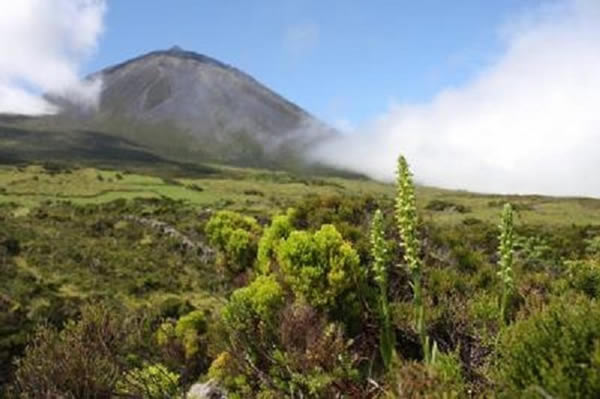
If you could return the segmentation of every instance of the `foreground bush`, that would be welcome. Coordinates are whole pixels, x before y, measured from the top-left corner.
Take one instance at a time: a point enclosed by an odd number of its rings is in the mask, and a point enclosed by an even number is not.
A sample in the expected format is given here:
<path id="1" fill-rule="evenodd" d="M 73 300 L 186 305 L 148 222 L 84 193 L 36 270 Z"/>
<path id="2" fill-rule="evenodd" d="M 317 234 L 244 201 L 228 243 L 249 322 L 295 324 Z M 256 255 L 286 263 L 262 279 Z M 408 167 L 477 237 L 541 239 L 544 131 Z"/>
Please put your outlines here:
<path id="1" fill-rule="evenodd" d="M 334 307 L 341 299 L 350 302 L 356 299 L 356 290 L 360 285 L 365 272 L 360 267 L 360 260 L 356 252 L 349 243 L 345 242 L 334 226 L 330 225 L 325 225 L 315 233 L 300 231 L 293 231 L 288 238 L 279 245 L 276 252 L 279 265 L 284 279 L 291 287 L 294 293 L 305 300 L 314 307 L 321 307 L 325 306 Z"/>
<path id="2" fill-rule="evenodd" d="M 391 398 L 420 399 L 428 399 L 432 398 L 441 399 L 456 399 L 464 397 L 464 389 L 460 367 L 460 362 L 454 354 L 444 354 L 439 356 L 435 364 L 426 364 L 408 361 L 400 365 L 392 374 L 392 379 L 391 388 L 388 393 L 387 397 Z"/>
<path id="3" fill-rule="evenodd" d="M 80 322 L 70 321 L 61 332 L 46 326 L 38 330 L 31 344 L 27 347 L 24 357 L 18 361 L 13 390 L 14 397 L 35 398 L 110 398 L 129 392 L 140 392 L 145 387 L 141 385 L 145 380 L 136 377 L 145 376 L 156 370 L 149 369 L 135 373 L 129 378 L 125 378 L 130 370 L 135 370 L 128 357 L 136 343 L 140 330 L 138 320 L 125 318 L 102 306 L 83 308 Z M 157 391 L 158 387 L 154 386 L 146 388 Z M 153 398 L 145 394 L 139 397 Z"/>
<path id="4" fill-rule="evenodd" d="M 293 225 L 293 221 L 295 212 L 293 209 L 289 209 L 286 214 L 276 215 L 273 219 L 270 226 L 266 228 L 258 244 L 257 263 L 258 270 L 266 274 L 271 273 L 275 255 L 275 251 L 281 241 L 287 239 L 290 234 L 294 230 Z"/>
<path id="5" fill-rule="evenodd" d="M 227 387 L 233 397 L 332 397 L 337 392 L 351 391 L 357 374 L 353 367 L 356 359 L 349 349 L 349 342 L 344 336 L 343 325 L 328 321 L 327 316 L 304 302 L 290 303 L 291 298 L 273 275 L 260 276 L 248 286 L 235 291 L 223 313 L 223 318 L 229 334 L 229 349 L 214 361 L 208 375 L 218 380 Z"/>
<path id="6" fill-rule="evenodd" d="M 168 370 L 164 365 L 158 364 L 154 364 L 139 368 L 134 369 L 126 373 L 117 384 L 117 388 L 121 396 L 132 398 L 160 398 L 179 399 L 183 398 L 183 394 L 179 386 L 179 381 L 180 377 L 176 374 Z"/>
<path id="7" fill-rule="evenodd" d="M 586 260 L 569 261 L 565 262 L 569 281 L 570 287 L 578 291 L 583 293 L 592 298 L 598 298 L 600 295 L 600 261 L 592 259 L 584 259 Z"/>
<path id="8" fill-rule="evenodd" d="M 183 316 L 176 322 L 172 320 L 166 321 L 161 324 L 155 334 L 155 340 L 161 353 L 164 364 L 179 372 L 182 382 L 187 383 L 193 383 L 207 368 L 209 364 L 207 352 L 207 340 L 206 335 L 208 327 L 208 322 L 204 311 L 198 310 L 189 313 Z"/>
<path id="9" fill-rule="evenodd" d="M 508 328 L 502 337 L 499 349 L 499 378 L 500 386 L 510 397 L 514 397 L 595 398 L 600 396 L 600 306 L 596 302 L 581 298 L 573 301 L 562 300 L 550 306 L 545 310 L 517 323 Z"/>

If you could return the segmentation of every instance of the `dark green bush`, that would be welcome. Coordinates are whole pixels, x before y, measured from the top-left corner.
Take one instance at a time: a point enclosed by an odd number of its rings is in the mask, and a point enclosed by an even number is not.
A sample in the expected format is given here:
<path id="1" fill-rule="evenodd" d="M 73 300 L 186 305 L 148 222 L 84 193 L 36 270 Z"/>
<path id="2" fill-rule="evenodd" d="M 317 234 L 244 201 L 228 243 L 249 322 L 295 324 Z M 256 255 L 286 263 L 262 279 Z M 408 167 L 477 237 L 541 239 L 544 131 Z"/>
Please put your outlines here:
<path id="1" fill-rule="evenodd" d="M 49 326 L 40 328 L 26 350 L 24 357 L 18 361 L 13 391 L 18 397 L 41 398 L 59 397 L 64 398 L 108 398 L 119 394 L 122 387 L 118 387 L 119 382 L 130 367 L 128 356 L 132 348 L 136 345 L 135 338 L 140 336 L 140 325 L 136 319 L 125 318 L 104 306 L 84 307 L 82 311 L 81 321 L 70 321 L 61 332 Z"/>
<path id="2" fill-rule="evenodd" d="M 536 398 L 543 397 L 539 392 L 544 392 L 546 397 L 565 398 L 593 398 L 600 397 L 600 315 L 600 307 L 596 302 L 581 298 L 570 300 L 564 298 L 551 305 L 544 311 L 534 314 L 529 318 L 517 322 L 506 330 L 501 337 L 498 361 L 500 386 L 509 397 L 527 397 Z"/>
<path id="3" fill-rule="evenodd" d="M 567 273 L 569 284 L 572 288 L 587 295 L 592 298 L 598 298 L 600 294 L 600 262 L 592 259 L 580 260 L 566 262 Z"/>
<path id="4" fill-rule="evenodd" d="M 443 212 L 444 211 L 462 213 L 467 213 L 472 212 L 470 208 L 462 204 L 455 203 L 447 200 L 434 199 L 434 200 L 429 201 L 425 208 L 425 209 L 433 211 Z"/>

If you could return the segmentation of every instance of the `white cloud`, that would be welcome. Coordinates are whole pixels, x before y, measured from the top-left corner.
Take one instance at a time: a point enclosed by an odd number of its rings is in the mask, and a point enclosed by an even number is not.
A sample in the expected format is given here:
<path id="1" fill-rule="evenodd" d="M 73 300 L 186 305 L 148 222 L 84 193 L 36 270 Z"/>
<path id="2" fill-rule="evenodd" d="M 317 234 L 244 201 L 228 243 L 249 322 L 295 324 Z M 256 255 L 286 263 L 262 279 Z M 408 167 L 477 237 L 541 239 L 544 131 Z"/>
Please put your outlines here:
<path id="1" fill-rule="evenodd" d="M 332 123 L 333 127 L 339 131 L 347 133 L 351 133 L 356 131 L 356 127 L 354 125 L 350 120 L 343 118 L 338 118 L 340 119 L 333 120 Z"/>
<path id="2" fill-rule="evenodd" d="M 596 0 L 563 0 L 515 17 L 512 23 L 502 28 L 502 37 L 506 42 L 504 53 L 463 87 L 443 89 L 428 104 L 396 105 L 358 134 L 349 136 L 320 150 L 319 156 L 331 162 L 367 173 L 375 177 L 388 179 L 392 177 L 397 156 L 401 152 L 408 157 L 419 180 L 430 185 L 487 192 L 534 193 L 557 195 L 577 195 L 600 196 L 600 22 L 600 2 Z"/>
<path id="3" fill-rule="evenodd" d="M 40 97 L 39 93 L 54 93 L 68 96 L 73 100 L 91 107 L 96 103 L 102 82 L 81 82 L 79 76 L 79 66 L 95 49 L 99 38 L 103 30 L 103 19 L 106 8 L 106 0 L 19 0 L 3 2 L 0 14 L 0 91 L 0 112 L 27 113 L 34 114 L 56 112 L 55 108 Z"/>
<path id="4" fill-rule="evenodd" d="M 318 25 L 312 22 L 307 22 L 290 26 L 287 28 L 284 34 L 284 48 L 289 54 L 296 58 L 303 56 L 311 52 L 318 45 L 319 41 L 320 31 Z"/>

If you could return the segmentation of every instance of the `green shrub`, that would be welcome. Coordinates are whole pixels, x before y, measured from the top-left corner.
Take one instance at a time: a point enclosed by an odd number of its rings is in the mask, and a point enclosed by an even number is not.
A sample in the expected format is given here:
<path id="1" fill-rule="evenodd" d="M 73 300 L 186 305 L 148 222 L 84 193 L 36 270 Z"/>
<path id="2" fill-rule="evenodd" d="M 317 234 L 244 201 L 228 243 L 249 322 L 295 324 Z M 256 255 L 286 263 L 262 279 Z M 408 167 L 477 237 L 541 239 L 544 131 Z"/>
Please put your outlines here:
<path id="1" fill-rule="evenodd" d="M 477 249 L 474 249 L 465 243 L 466 244 L 460 244 L 453 247 L 452 253 L 455 258 L 457 262 L 457 267 L 461 272 L 466 273 L 472 273 L 477 271 L 482 265 L 485 261 L 485 257 L 481 250 Z"/>
<path id="2" fill-rule="evenodd" d="M 115 314 L 104 306 L 83 308 L 80 322 L 70 321 L 61 332 L 49 327 L 43 327 L 38 330 L 25 352 L 25 356 L 17 362 L 17 369 L 15 377 L 14 392 L 21 397 L 44 398 L 49 397 L 74 398 L 96 398 L 111 397 L 119 392 L 118 382 L 129 367 L 127 358 L 133 339 L 140 331 L 136 324 Z"/>
<path id="3" fill-rule="evenodd" d="M 547 397 L 566 398 L 587 398 L 600 397 L 600 320 L 600 306 L 595 302 L 582 298 L 569 301 L 565 297 L 541 312 L 533 314 L 530 318 L 519 321 L 506 330 L 500 339 L 498 364 L 499 370 L 499 382 L 509 396 L 539 398 L 541 392 L 545 392 Z"/>
<path id="4" fill-rule="evenodd" d="M 177 318 L 183 315 L 189 313 L 193 309 L 190 303 L 183 299 L 177 296 L 173 295 L 169 295 L 161 299 L 158 305 L 158 311 L 160 316 L 164 318 Z"/>
<path id="5" fill-rule="evenodd" d="M 186 357 L 190 358 L 196 355 L 200 350 L 200 337 L 207 331 L 207 324 L 205 315 L 203 311 L 193 311 L 182 317 L 178 320 L 175 326 L 175 335 L 183 342 Z"/>
<path id="6" fill-rule="evenodd" d="M 228 336 L 226 352 L 217 357 L 210 369 L 209 375 L 220 380 L 235 397 L 296 397 L 333 397 L 334 393 L 343 392 L 345 384 L 354 384 L 358 374 L 354 367 L 358 357 L 349 349 L 351 342 L 345 339 L 343 324 L 329 321 L 326 309 L 317 309 L 302 300 L 293 302 L 294 295 L 286 295 L 286 282 L 278 283 L 278 274 L 261 275 L 246 287 L 234 291 L 222 314 Z M 332 255 L 336 255 L 336 245 L 325 246 Z M 344 243 L 337 235 L 334 243 Z M 315 241 L 332 237 L 327 235 Z M 298 298 L 305 298 L 298 293 Z"/>
<path id="7" fill-rule="evenodd" d="M 210 362 L 208 354 L 208 341 L 207 337 L 208 321 L 204 311 L 197 310 L 189 313 L 181 317 L 177 322 L 169 321 L 162 323 L 155 332 L 155 340 L 162 355 L 162 360 L 165 365 L 178 371 L 183 382 L 195 381 L 207 368 Z"/>
<path id="8" fill-rule="evenodd" d="M 392 398 L 420 399 L 458 399 L 463 388 L 460 382 L 450 381 L 449 378 L 458 371 L 456 364 L 451 364 L 452 360 L 448 358 L 441 363 L 441 369 L 436 365 L 430 365 L 414 362 L 405 362 L 398 368 L 392 377 L 391 387 L 388 391 L 387 397 Z"/>
<path id="9" fill-rule="evenodd" d="M 345 339 L 342 324 L 329 322 L 325 316 L 305 303 L 294 303 L 282 307 L 283 291 L 271 277 L 261 276 L 247 288 L 235 291 L 224 315 L 229 331 L 230 348 L 216 358 L 209 370 L 209 376 L 218 379 L 236 397 L 298 397 L 332 397 L 355 386 L 358 375 L 355 365 L 358 357 L 349 349 L 352 342 Z"/>
<path id="10" fill-rule="evenodd" d="M 519 235 L 515 237 L 514 248 L 516 257 L 523 265 L 528 270 L 534 270 L 539 269 L 544 266 L 544 263 L 550 260 L 552 253 L 552 249 L 544 237 L 535 235 L 527 237 Z"/>
<path id="11" fill-rule="evenodd" d="M 163 364 L 151 364 L 140 368 L 136 368 L 125 373 L 117 384 L 117 390 L 121 396 L 128 395 L 128 397 L 154 399 L 181 399 L 184 397 L 183 392 L 179 384 L 180 376 L 168 370 Z"/>
<path id="12" fill-rule="evenodd" d="M 595 237 L 585 240 L 586 246 L 586 252 L 591 256 L 600 256 L 600 236 L 595 236 Z"/>
<path id="13" fill-rule="evenodd" d="M 208 378 L 218 381 L 221 385 L 227 389 L 231 399 L 240 399 L 252 397 L 252 388 L 249 383 L 247 377 L 241 373 L 232 355 L 228 352 L 222 352 L 215 358 L 210 367 L 207 374 Z"/>
<path id="14" fill-rule="evenodd" d="M 260 276 L 246 287 L 238 289 L 232 294 L 229 302 L 225 307 L 223 314 L 223 318 L 226 324 L 234 334 L 239 334 L 250 337 L 252 332 L 256 332 L 262 326 L 275 328 L 274 324 L 277 317 L 278 312 L 284 304 L 284 293 L 283 289 L 273 276 Z"/>
<path id="15" fill-rule="evenodd" d="M 600 295 L 600 262 L 592 259 L 586 259 L 588 260 L 567 261 L 565 263 L 567 270 L 567 274 L 570 287 L 587 295 L 592 298 L 598 298 Z"/>
<path id="16" fill-rule="evenodd" d="M 444 385 L 452 391 L 458 393 L 463 391 L 464 378 L 463 377 L 461 362 L 458 351 L 445 353 L 439 353 L 433 366 L 434 370 L 439 377 L 443 385 Z"/>
<path id="17" fill-rule="evenodd" d="M 234 273 L 242 272 L 252 266 L 256 256 L 259 236 L 262 230 L 254 218 L 246 216 L 230 211 L 220 211 L 213 215 L 206 225 L 205 230 L 209 240 L 209 243 L 218 249 L 220 257 L 220 262 L 224 265 L 226 269 Z"/>
<path id="18" fill-rule="evenodd" d="M 424 208 L 428 210 L 441 212 L 446 211 L 461 213 L 466 213 L 471 212 L 470 208 L 462 204 L 459 204 L 446 200 L 435 199 L 430 201 Z"/>
<path id="19" fill-rule="evenodd" d="M 286 240 L 283 240 L 277 249 L 277 258 L 285 282 L 289 284 L 295 294 L 303 298 L 311 305 L 315 307 L 332 307 L 344 300 L 352 301 L 357 296 L 356 292 L 362 281 L 365 273 L 360 267 L 360 260 L 356 252 L 349 243 L 345 242 L 334 226 L 330 225 L 323 225 L 320 230 L 314 233 L 302 231 L 293 231 Z"/>
<path id="20" fill-rule="evenodd" d="M 492 335 L 495 337 L 499 327 L 498 318 L 498 295 L 492 292 L 479 292 L 472 298 L 470 298 L 467 304 L 467 315 L 471 327 L 479 337 L 492 341 Z"/>
<path id="21" fill-rule="evenodd" d="M 263 234 L 259 241 L 258 245 L 257 264 L 258 268 L 261 272 L 266 274 L 272 271 L 272 265 L 275 254 L 275 250 L 282 240 L 286 239 L 293 230 L 293 220 L 295 211 L 289 208 L 286 214 L 276 215 L 273 219 L 270 226 L 265 229 Z"/>

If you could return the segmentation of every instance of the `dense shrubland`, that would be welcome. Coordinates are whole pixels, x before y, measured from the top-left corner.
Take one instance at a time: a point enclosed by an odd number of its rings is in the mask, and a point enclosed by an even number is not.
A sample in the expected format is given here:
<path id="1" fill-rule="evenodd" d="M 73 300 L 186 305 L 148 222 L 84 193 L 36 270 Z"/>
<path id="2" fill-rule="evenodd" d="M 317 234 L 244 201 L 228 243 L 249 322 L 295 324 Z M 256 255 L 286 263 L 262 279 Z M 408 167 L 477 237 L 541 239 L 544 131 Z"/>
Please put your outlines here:
<path id="1" fill-rule="evenodd" d="M 496 224 L 477 219 L 478 214 L 451 202 L 430 202 L 425 208 L 435 212 L 466 213 L 461 223 L 442 224 L 420 212 L 407 162 L 399 159 L 397 195 L 313 195 L 276 214 L 199 210 L 171 200 L 116 201 L 105 205 L 44 204 L 24 217 L 14 218 L 15 204 L 0 207 L 0 374 L 5 396 L 32 398 L 58 397 L 73 398 L 183 398 L 190 386 L 199 381 L 215 380 L 233 398 L 330 397 L 367 398 L 540 397 L 600 397 L 600 226 L 564 225 L 525 225 L 519 221 L 519 207 L 498 202 Z M 178 235 L 165 234 L 165 224 L 177 229 Z M 160 220 L 161 224 L 135 223 L 138 219 Z M 181 240 L 199 244 L 182 246 Z M 216 254 L 202 249 L 209 245 Z"/>

